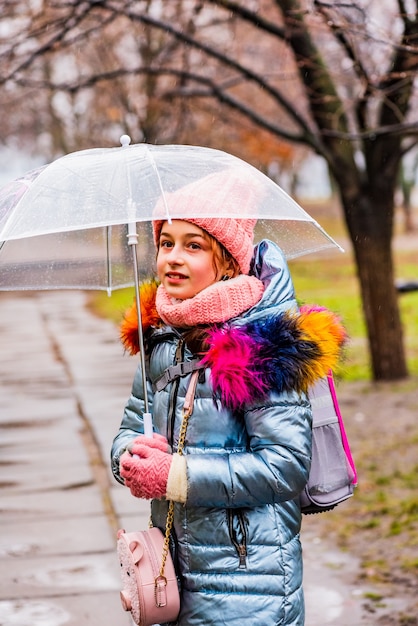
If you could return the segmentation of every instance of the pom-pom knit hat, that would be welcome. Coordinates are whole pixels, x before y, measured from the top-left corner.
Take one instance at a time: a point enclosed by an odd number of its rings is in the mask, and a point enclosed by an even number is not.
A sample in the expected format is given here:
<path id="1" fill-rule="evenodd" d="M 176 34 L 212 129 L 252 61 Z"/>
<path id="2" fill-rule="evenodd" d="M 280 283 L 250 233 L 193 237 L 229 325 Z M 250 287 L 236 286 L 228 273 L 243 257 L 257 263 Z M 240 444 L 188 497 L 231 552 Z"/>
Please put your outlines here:
<path id="1" fill-rule="evenodd" d="M 252 211 L 260 200 L 259 186 L 252 180 L 248 179 L 248 170 L 231 169 L 204 177 L 164 197 L 169 210 L 180 210 L 182 216 L 174 219 L 182 219 L 192 223 L 203 229 L 215 238 L 237 260 L 242 274 L 248 274 L 253 251 L 254 228 L 257 220 L 250 218 L 244 219 L 232 217 L 215 217 L 222 210 L 222 214 L 228 213 L 228 207 L 232 208 L 231 215 L 237 214 L 237 208 L 240 215 L 244 216 Z M 157 220 L 153 223 L 154 241 L 158 249 L 161 230 L 164 220 Z M 205 215 L 212 214 L 214 217 L 194 217 L 201 212 Z"/>

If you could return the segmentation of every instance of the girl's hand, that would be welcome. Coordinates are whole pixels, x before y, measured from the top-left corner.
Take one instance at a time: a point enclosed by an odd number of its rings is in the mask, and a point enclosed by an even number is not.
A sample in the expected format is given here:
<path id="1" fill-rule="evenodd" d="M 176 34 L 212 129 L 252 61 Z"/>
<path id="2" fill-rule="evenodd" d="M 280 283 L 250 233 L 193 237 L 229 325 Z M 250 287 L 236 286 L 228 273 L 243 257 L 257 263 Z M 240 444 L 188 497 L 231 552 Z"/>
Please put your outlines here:
<path id="1" fill-rule="evenodd" d="M 168 476 L 172 461 L 172 455 L 162 450 L 158 447 L 148 445 L 148 441 L 154 441 L 154 439 L 144 438 L 147 442 L 146 444 L 138 442 L 139 437 L 134 441 L 135 457 L 128 450 L 120 457 L 120 475 L 124 480 L 125 484 L 130 490 L 135 497 L 149 499 L 155 498 L 160 499 L 166 495 L 166 491 Z"/>
<path id="2" fill-rule="evenodd" d="M 138 448 L 139 445 L 140 447 L 147 446 L 151 448 L 162 450 L 160 451 L 164 452 L 171 452 L 170 447 L 166 438 L 161 435 L 155 432 L 152 438 L 141 435 L 135 438 L 132 443 L 128 445 L 127 450 L 129 452 L 133 455 L 138 455 L 138 450 L 143 448 Z"/>

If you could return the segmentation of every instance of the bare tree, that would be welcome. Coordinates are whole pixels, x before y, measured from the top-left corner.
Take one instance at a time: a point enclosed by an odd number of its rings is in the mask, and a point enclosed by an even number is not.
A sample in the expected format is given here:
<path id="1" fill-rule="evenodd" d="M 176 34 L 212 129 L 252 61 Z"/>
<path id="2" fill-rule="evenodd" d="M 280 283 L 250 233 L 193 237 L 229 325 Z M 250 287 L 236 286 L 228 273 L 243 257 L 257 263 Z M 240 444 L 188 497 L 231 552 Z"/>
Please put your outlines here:
<path id="1" fill-rule="evenodd" d="M 153 117 L 151 140 L 167 141 L 175 119 L 179 121 L 175 139 L 188 141 L 212 112 L 217 126 L 239 137 L 239 126 L 257 127 L 281 140 L 306 147 L 325 158 L 338 190 L 354 251 L 368 332 L 374 380 L 390 380 L 407 376 L 407 371 L 391 249 L 394 215 L 394 197 L 402 157 L 418 143 L 418 124 L 412 116 L 417 103 L 418 35 L 417 0 L 359 0 L 355 2 L 311 0 L 253 0 L 245 2 L 218 0 L 171 2 L 115 0 L 72 0 L 47 4 L 25 21 L 21 2 L 7 2 L 6 18 L 14 32 L 0 40 L 1 80 L 6 96 L 15 101 L 22 96 L 22 89 L 63 97 L 96 98 L 105 83 L 116 85 L 114 98 L 129 98 L 134 119 L 140 119 L 142 108 L 134 108 L 135 97 L 154 99 L 146 111 Z M 83 57 L 83 65 L 70 75 L 57 73 L 57 60 L 66 58 L 77 49 Z M 97 38 L 108 41 L 112 38 L 112 50 L 103 51 L 102 57 L 86 64 L 86 58 L 97 53 Z M 181 114 L 173 118 L 172 107 L 178 107 Z M 123 96 L 125 84 L 130 84 L 129 96 Z M 54 72 L 44 72 L 51 61 Z"/>

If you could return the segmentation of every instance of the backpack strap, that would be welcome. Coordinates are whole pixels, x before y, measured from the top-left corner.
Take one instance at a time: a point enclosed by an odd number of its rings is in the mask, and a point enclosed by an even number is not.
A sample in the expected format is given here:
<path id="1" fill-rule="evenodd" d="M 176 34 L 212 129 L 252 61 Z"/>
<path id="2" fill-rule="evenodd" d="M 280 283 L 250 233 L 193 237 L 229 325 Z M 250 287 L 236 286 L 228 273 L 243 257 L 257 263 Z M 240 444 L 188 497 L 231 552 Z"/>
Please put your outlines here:
<path id="1" fill-rule="evenodd" d="M 201 359 L 193 359 L 189 361 L 184 361 L 168 367 L 164 371 L 153 383 L 152 387 L 154 392 L 163 390 L 168 384 L 177 378 L 185 376 L 201 368 Z"/>

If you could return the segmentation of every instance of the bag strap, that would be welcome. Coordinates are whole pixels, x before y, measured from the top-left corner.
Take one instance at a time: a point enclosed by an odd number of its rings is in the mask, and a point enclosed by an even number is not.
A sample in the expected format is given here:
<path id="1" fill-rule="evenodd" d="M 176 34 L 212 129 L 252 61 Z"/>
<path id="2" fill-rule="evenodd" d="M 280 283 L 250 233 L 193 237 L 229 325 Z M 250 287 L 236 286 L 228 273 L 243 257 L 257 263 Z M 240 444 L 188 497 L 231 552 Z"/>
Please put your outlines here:
<path id="1" fill-rule="evenodd" d="M 183 405 L 183 414 L 179 437 L 178 447 L 177 451 L 179 455 L 183 455 L 186 434 L 189 417 L 190 417 L 193 411 L 194 400 L 197 383 L 199 375 L 199 370 L 195 370 L 191 375 L 190 381 Z M 164 578 L 164 571 L 169 549 L 169 541 L 174 519 L 174 502 L 170 499 L 167 517 L 161 565 L 159 575 L 160 578 Z"/>
<path id="2" fill-rule="evenodd" d="M 357 472 L 354 460 L 351 451 L 346 432 L 345 428 L 336 393 L 336 390 L 332 371 L 330 370 L 327 376 L 329 387 L 335 410 L 339 423 L 342 440 L 345 453 L 353 473 L 353 479 L 352 481 L 353 485 L 357 485 L 358 481 Z"/>

